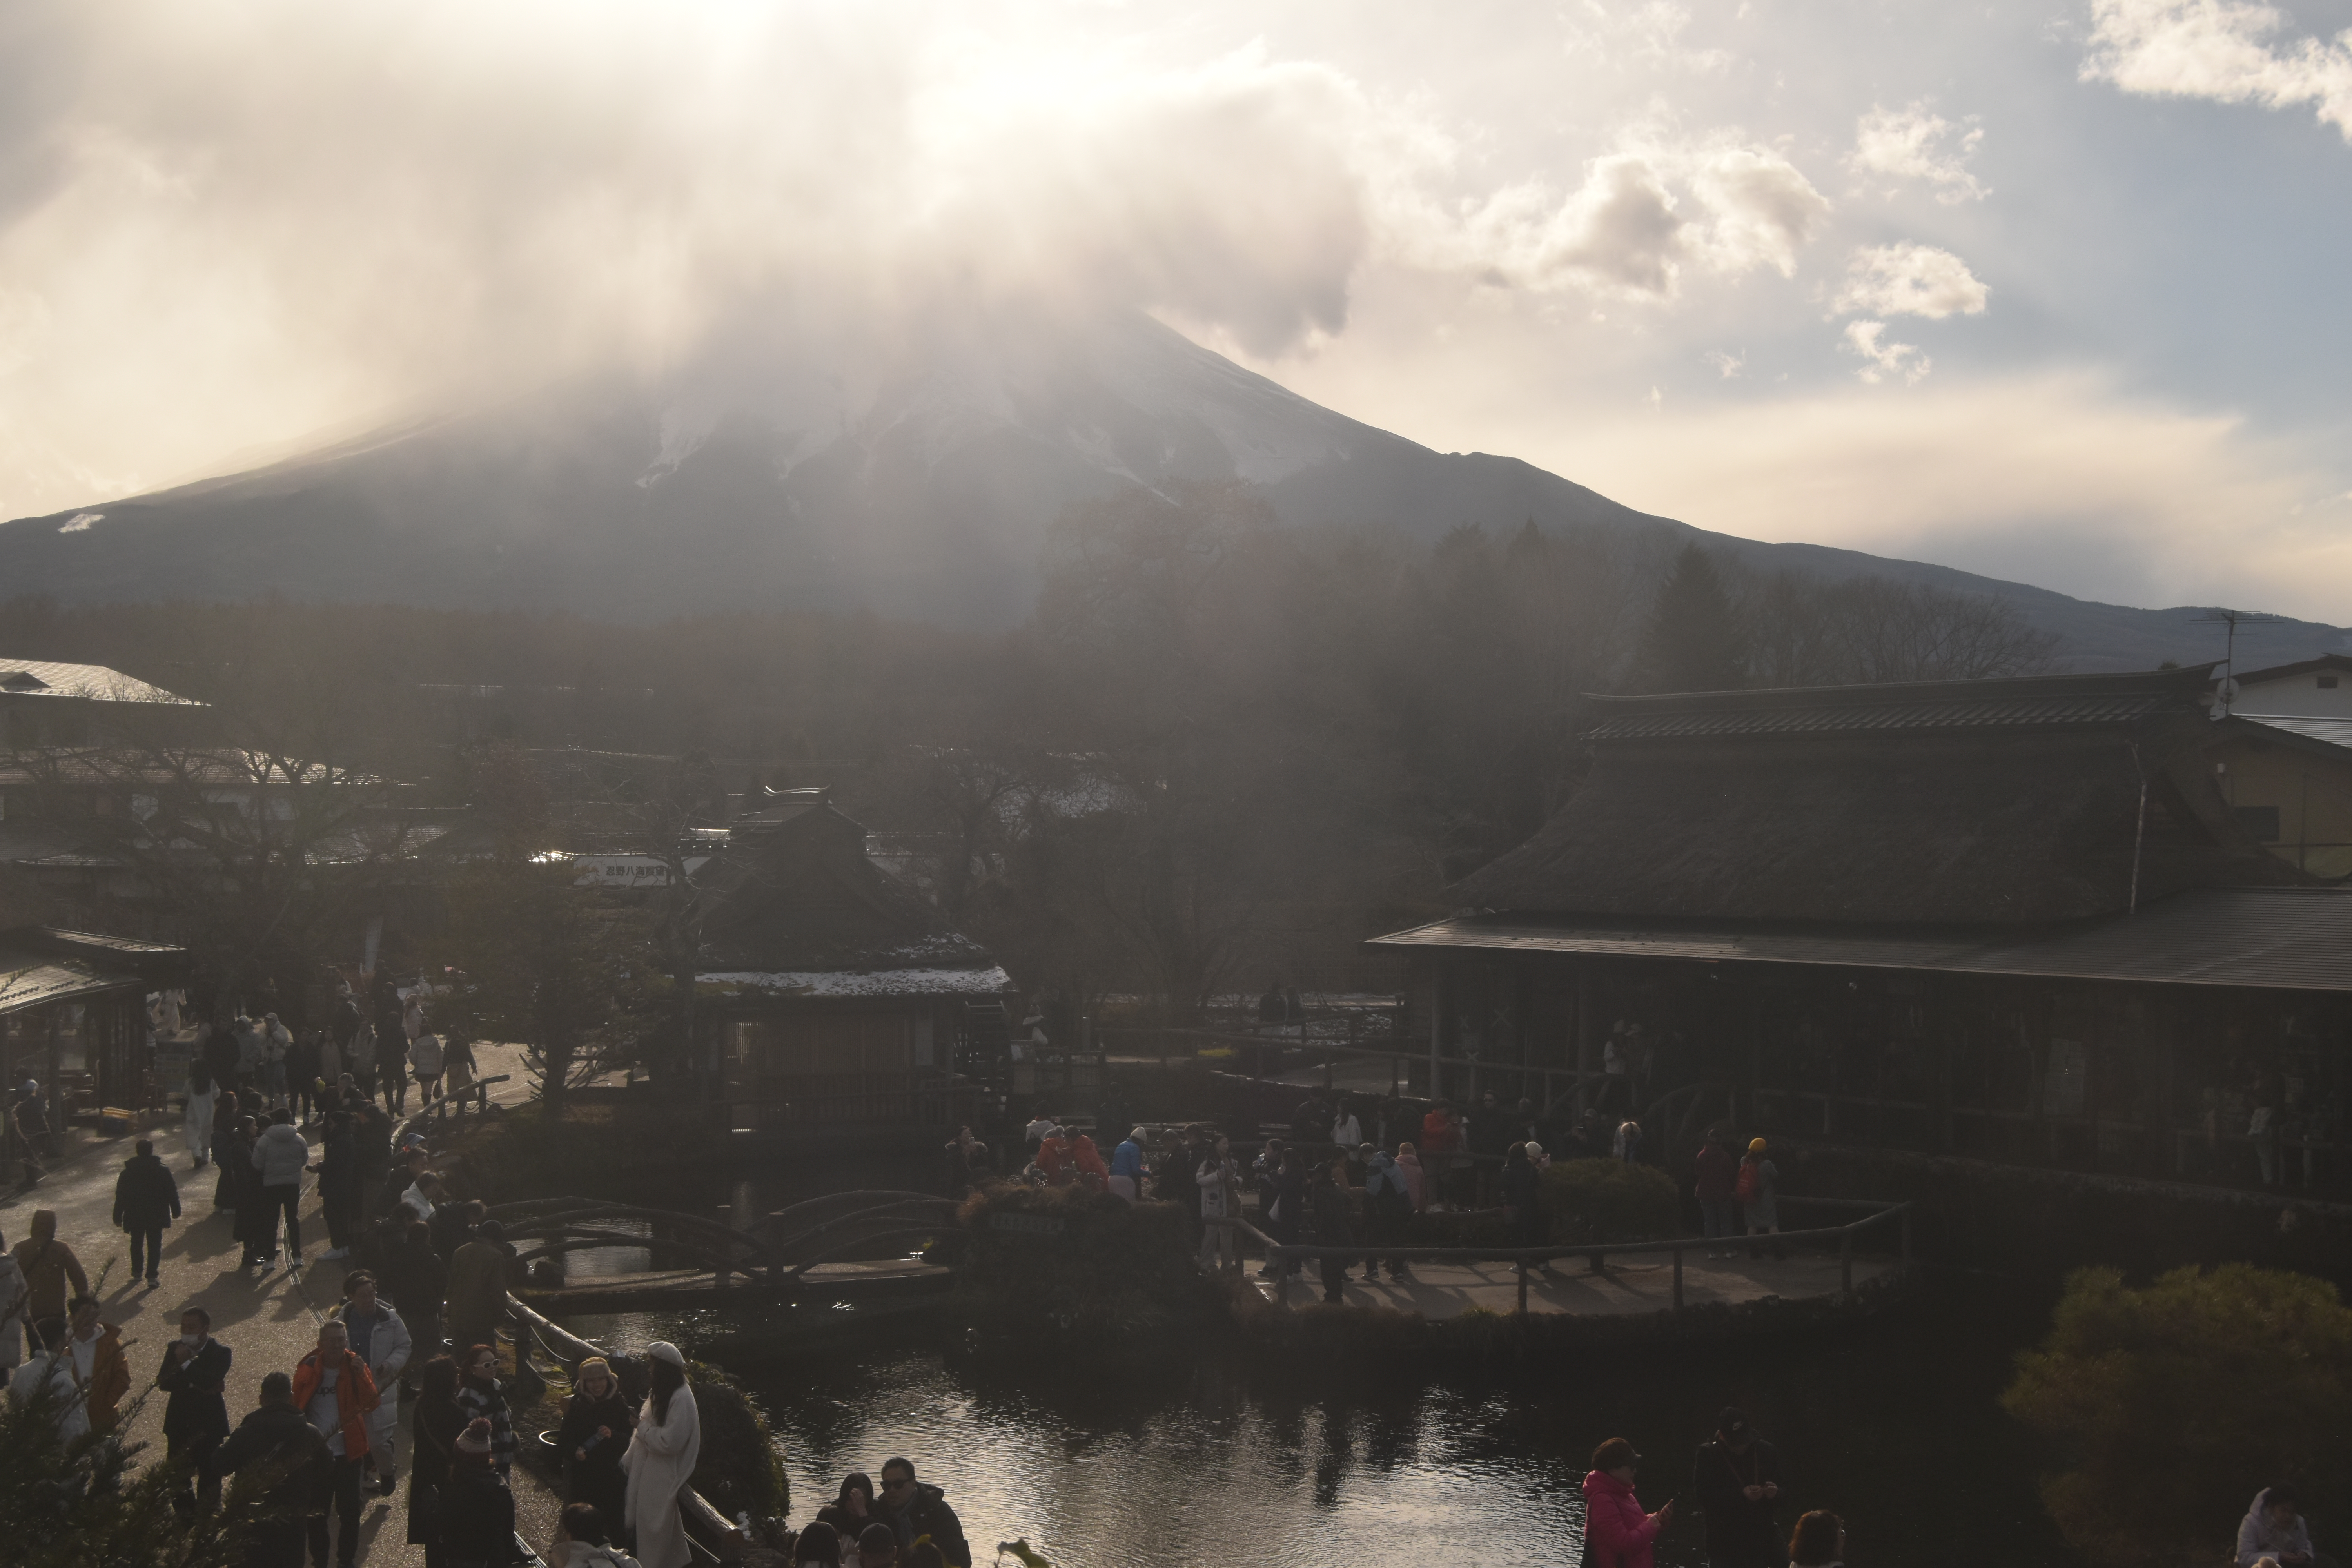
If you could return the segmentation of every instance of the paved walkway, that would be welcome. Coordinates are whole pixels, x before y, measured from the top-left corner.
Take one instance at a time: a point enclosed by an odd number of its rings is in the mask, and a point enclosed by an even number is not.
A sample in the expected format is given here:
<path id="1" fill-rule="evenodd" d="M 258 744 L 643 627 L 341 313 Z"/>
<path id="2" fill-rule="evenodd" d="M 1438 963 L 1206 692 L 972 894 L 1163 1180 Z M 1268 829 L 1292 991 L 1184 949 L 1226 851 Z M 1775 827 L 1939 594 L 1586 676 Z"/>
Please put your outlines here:
<path id="1" fill-rule="evenodd" d="M 1581 1258 L 1562 1258 L 1554 1276 L 1533 1271 L 1528 1278 L 1528 1310 L 1536 1313 L 1605 1316 L 1647 1313 L 1668 1310 L 1673 1306 L 1673 1271 L 1669 1256 L 1637 1255 L 1608 1262 L 1604 1273 L 1591 1273 Z M 1460 1263 L 1410 1263 L 1411 1279 L 1399 1283 L 1384 1276 L 1379 1284 L 1366 1283 L 1360 1264 L 1351 1270 L 1342 1302 L 1413 1311 L 1430 1319 L 1452 1318 L 1475 1307 L 1504 1314 L 1517 1310 L 1517 1279 L 1515 1266 L 1507 1262 Z M 1833 1296 L 1842 1287 L 1837 1257 L 1794 1255 L 1786 1259 L 1709 1259 L 1697 1248 L 1685 1255 L 1685 1305 L 1737 1304 L 1774 1297 L 1790 1300 Z M 1286 1299 L 1293 1307 L 1322 1299 L 1318 1266 L 1310 1261 L 1289 1287 Z M 1895 1266 L 1856 1258 L 1853 1270 L 1856 1289 Z M 1274 1282 L 1257 1277 L 1253 1262 L 1250 1276 L 1271 1300 Z"/>
<path id="2" fill-rule="evenodd" d="M 83 1141 L 37 1187 L 0 1200 L 0 1229 L 11 1247 L 27 1236 L 33 1211 L 47 1208 L 58 1215 L 58 1237 L 75 1249 L 101 1302 L 103 1318 L 121 1326 L 135 1384 L 126 1405 L 125 1437 L 151 1445 L 142 1458 L 160 1463 L 164 1397 L 154 1393 L 132 1413 L 131 1403 L 151 1386 L 184 1307 L 201 1304 L 212 1314 L 213 1334 L 234 1352 L 226 1395 L 232 1426 L 257 1406 L 259 1380 L 269 1371 L 290 1371 L 316 1343 L 318 1323 L 341 1297 L 343 1265 L 314 1261 L 330 1246 L 314 1187 L 306 1193 L 299 1217 L 310 1268 L 291 1274 L 281 1266 L 264 1275 L 239 1270 L 229 1214 L 212 1209 L 216 1169 L 194 1170 L 177 1124 L 147 1131 L 180 1184 L 184 1217 L 166 1231 L 160 1289 L 150 1290 L 129 1276 L 127 1237 L 110 1224 L 115 1179 L 135 1137 Z M 362 1527 L 361 1561 L 379 1568 L 423 1568 L 425 1552 L 405 1542 L 410 1403 L 404 1406 L 396 1448 L 403 1479 L 392 1498 L 370 1498 Z M 520 1465 L 513 1471 L 520 1532 L 541 1549 L 552 1537 L 561 1499 Z M 512 1072 L 512 1080 L 493 1088 L 492 1098 L 509 1104 L 526 1098 L 529 1087 L 514 1049 L 478 1047 L 485 1073 Z"/>

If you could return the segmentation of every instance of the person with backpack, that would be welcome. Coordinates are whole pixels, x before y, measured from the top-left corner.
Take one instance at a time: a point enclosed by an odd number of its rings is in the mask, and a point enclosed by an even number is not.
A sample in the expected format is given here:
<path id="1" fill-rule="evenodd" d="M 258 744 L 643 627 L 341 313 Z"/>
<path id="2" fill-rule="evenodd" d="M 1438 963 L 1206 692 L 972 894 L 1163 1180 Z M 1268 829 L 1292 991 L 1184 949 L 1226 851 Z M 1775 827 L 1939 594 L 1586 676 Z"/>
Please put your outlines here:
<path id="1" fill-rule="evenodd" d="M 1365 1190 L 1368 1224 L 1374 1244 L 1401 1247 L 1407 1242 L 1412 1206 L 1411 1192 L 1404 1173 L 1392 1156 L 1382 1151 L 1374 1151 L 1368 1158 Z M 1387 1264 L 1391 1281 L 1408 1280 L 1408 1266 L 1401 1249 L 1389 1255 Z M 1367 1259 L 1366 1283 L 1377 1281 L 1381 1261 L 1377 1255 Z"/>
<path id="2" fill-rule="evenodd" d="M 1766 1139 L 1753 1138 L 1740 1167 L 1735 1191 L 1742 1208 L 1749 1237 L 1774 1235 L 1773 1257 L 1783 1260 L 1787 1253 L 1778 1238 L 1777 1206 L 1778 1169 L 1769 1158 Z M 1751 1241 L 1750 1258 L 1761 1258 L 1761 1247 Z"/>

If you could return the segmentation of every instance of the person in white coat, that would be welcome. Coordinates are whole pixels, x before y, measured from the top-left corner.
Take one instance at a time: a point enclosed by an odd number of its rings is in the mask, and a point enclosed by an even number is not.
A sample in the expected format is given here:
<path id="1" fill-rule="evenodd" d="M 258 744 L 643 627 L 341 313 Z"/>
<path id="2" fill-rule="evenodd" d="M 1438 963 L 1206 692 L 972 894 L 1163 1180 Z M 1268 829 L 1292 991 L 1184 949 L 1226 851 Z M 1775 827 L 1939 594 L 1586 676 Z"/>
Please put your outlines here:
<path id="1" fill-rule="evenodd" d="M 650 1345 L 651 1388 L 623 1463 L 628 1478 L 625 1498 L 626 1526 L 635 1533 L 637 1559 L 644 1568 L 688 1568 L 692 1557 L 679 1516 L 677 1494 L 691 1481 L 698 1458 L 700 1440 L 698 1414 L 679 1350 L 667 1341 Z"/>
<path id="2" fill-rule="evenodd" d="M 412 1337 L 401 1315 L 378 1299 L 376 1280 L 370 1269 L 353 1269 L 343 1280 L 344 1303 L 328 1314 L 329 1321 L 345 1323 L 351 1350 L 365 1362 L 381 1396 L 379 1405 L 366 1416 L 369 1442 L 368 1461 L 380 1493 L 390 1497 L 396 1485 L 395 1439 L 399 1424 L 399 1399 L 394 1386 L 414 1353 Z"/>
<path id="3" fill-rule="evenodd" d="M 200 1169 L 210 1162 L 215 1108 L 220 1090 L 200 1056 L 192 1066 L 186 1089 L 187 1098 L 184 1117 L 184 1137 L 195 1168 Z"/>

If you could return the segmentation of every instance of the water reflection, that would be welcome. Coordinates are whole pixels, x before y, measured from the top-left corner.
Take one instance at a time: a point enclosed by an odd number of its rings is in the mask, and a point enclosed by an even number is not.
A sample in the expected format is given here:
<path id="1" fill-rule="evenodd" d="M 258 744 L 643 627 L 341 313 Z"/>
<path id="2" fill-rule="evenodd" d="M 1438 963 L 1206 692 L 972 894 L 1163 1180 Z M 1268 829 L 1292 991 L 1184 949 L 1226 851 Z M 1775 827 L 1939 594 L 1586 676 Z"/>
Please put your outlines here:
<path id="1" fill-rule="evenodd" d="M 1611 1358 L 1516 1377 L 1504 1366 L 1433 1381 L 1371 1367 L 1265 1368 L 1181 1343 L 1141 1365 L 1102 1366 L 982 1354 L 961 1346 L 908 1342 L 886 1325 L 864 1340 L 797 1354 L 765 1325 L 715 1313 L 579 1321 L 581 1331 L 625 1345 L 667 1335 L 728 1363 L 760 1393 L 785 1447 L 799 1521 L 831 1496 L 841 1475 L 904 1453 L 957 1506 L 983 1563 L 997 1541 L 1024 1535 L 1066 1568 L 1164 1568 L 1170 1564 L 1516 1565 L 1576 1562 L 1580 1544 L 1580 1481 L 1596 1442 L 1621 1434 L 1647 1454 L 1640 1493 L 1648 1508 L 1688 1489 L 1691 1455 L 1724 1403 L 1742 1404 L 1782 1449 L 1790 1492 L 1784 1523 L 1804 1507 L 1831 1506 L 1849 1517 L 1855 1563 L 2055 1564 L 2072 1561 L 2040 1512 L 2029 1455 L 1993 1403 L 2014 1350 L 2039 1331 L 2046 1296 L 1945 1280 L 1936 1300 L 1864 1330 L 1800 1341 Z M 1669 1568 L 1702 1562 L 1696 1521 L 1684 1521 L 1658 1554 Z"/>

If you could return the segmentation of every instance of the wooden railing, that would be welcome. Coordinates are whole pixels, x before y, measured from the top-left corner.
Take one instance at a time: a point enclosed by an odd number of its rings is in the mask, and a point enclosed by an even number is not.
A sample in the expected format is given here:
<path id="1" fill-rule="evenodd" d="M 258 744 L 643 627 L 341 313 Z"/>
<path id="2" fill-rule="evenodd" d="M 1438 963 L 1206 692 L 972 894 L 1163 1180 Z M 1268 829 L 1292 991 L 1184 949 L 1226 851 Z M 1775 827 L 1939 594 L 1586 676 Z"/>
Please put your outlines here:
<path id="1" fill-rule="evenodd" d="M 1333 1246 L 1281 1243 L 1242 1218 L 1204 1219 L 1203 1224 L 1221 1226 L 1257 1240 L 1275 1272 L 1276 1304 L 1287 1308 L 1288 1263 L 1330 1258 L 1349 1264 L 1381 1258 L 1438 1262 L 1513 1262 L 1517 1267 L 1517 1312 L 1527 1312 L 1528 1269 L 1561 1258 L 1584 1258 L 1591 1272 L 1601 1272 L 1605 1257 L 1666 1254 L 1672 1258 L 1672 1307 L 1677 1311 L 1684 1308 L 1684 1254 L 1690 1249 L 1718 1249 L 1727 1245 L 1726 1237 L 1687 1237 L 1655 1241 L 1516 1247 L 1441 1247 L 1411 1244 Z M 1836 1242 L 1841 1258 L 1841 1296 L 1852 1300 L 1854 1240 L 1864 1232 L 1895 1221 L 1900 1226 L 1899 1256 L 1905 1268 L 1912 1263 L 1910 1202 L 1798 1197 L 1783 1194 L 1777 1200 L 1786 1205 L 1870 1212 L 1848 1224 L 1770 1235 L 1774 1246 Z M 1750 1245 L 1760 1237 L 1735 1238 L 1737 1245 Z"/>

